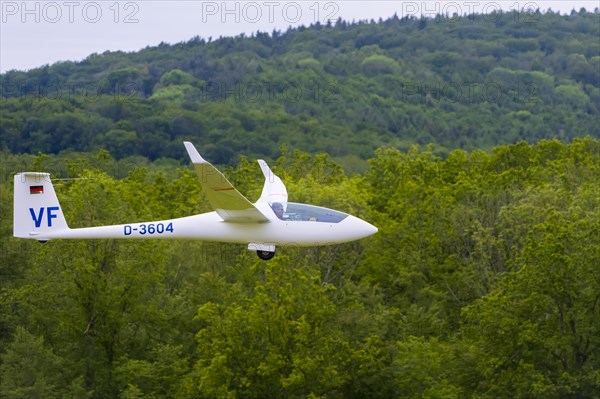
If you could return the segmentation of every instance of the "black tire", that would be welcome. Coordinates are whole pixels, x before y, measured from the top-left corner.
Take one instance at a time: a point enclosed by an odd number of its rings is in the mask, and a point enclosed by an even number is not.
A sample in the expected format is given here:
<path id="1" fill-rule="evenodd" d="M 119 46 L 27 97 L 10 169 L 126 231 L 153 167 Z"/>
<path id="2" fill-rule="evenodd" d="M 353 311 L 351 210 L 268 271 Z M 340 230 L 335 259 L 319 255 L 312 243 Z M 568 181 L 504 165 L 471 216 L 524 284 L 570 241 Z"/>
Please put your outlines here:
<path id="1" fill-rule="evenodd" d="M 275 253 L 275 252 L 266 251 L 262 251 L 258 250 L 259 251 L 256 251 L 258 257 L 261 259 L 266 261 L 271 259 L 274 257 Z"/>

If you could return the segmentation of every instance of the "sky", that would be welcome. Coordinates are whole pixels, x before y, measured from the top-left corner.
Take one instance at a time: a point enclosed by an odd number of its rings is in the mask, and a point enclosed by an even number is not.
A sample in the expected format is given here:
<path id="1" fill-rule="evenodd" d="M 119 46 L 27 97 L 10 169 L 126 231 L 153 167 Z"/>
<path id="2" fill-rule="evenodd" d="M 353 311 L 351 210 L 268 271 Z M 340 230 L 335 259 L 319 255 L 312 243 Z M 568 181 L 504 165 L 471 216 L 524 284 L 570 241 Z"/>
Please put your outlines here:
<path id="1" fill-rule="evenodd" d="M 598 0 L 592 1 L 541 0 L 537 1 L 482 1 L 472 0 L 450 1 L 413 1 L 395 0 L 382 1 L 352 0 L 330 1 L 303 0 L 209 1 L 192 0 L 182 1 L 150 0 L 127 1 L 105 0 L 10 1 L 0 0 L 0 73 L 14 69 L 26 70 L 60 61 L 79 61 L 94 53 L 109 51 L 137 51 L 148 46 L 155 46 L 162 42 L 177 43 L 199 36 L 206 39 L 260 32 L 285 31 L 289 26 L 309 25 L 318 21 L 324 23 L 341 18 L 346 21 L 387 18 L 395 13 L 399 16 L 433 16 L 437 13 L 465 15 L 470 13 L 487 14 L 493 11 L 502 11 L 501 18 L 518 19 L 525 22 L 534 18 L 528 10 L 540 9 L 544 11 L 548 9 L 565 13 L 582 8 L 592 11 L 599 6 Z"/>

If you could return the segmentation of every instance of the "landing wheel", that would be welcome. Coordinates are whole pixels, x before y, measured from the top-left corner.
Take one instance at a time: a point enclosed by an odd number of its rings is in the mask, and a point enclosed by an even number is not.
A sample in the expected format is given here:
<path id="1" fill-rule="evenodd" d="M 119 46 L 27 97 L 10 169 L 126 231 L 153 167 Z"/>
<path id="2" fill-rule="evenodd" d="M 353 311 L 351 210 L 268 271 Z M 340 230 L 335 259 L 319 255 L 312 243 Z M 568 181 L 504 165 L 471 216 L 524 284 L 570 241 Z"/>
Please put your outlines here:
<path id="1" fill-rule="evenodd" d="M 275 252 L 265 251 L 257 250 L 259 251 L 256 251 L 258 257 L 263 260 L 269 260 L 273 258 L 275 254 Z"/>

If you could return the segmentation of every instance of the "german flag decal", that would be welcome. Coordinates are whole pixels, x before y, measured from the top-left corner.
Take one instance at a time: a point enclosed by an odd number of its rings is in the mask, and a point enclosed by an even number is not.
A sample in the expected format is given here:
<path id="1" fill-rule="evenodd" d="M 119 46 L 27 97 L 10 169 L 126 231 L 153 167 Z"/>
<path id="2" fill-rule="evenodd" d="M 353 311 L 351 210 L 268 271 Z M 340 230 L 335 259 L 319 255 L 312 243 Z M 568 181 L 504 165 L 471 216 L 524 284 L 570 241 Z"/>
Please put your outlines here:
<path id="1" fill-rule="evenodd" d="M 37 186 L 30 186 L 30 194 L 43 194 L 44 190 L 44 189 L 43 185 L 39 185 Z"/>

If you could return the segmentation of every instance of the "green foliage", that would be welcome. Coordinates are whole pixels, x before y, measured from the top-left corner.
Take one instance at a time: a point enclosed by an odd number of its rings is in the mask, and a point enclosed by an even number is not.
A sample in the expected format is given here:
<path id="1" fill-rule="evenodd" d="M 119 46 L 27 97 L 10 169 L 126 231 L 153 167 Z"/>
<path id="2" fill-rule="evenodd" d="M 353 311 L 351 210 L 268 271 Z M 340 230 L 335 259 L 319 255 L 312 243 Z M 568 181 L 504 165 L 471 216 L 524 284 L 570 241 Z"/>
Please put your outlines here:
<path id="1" fill-rule="evenodd" d="M 392 74 L 398 72 L 399 68 L 394 60 L 384 55 L 374 54 L 364 59 L 361 63 L 361 67 L 363 68 L 365 75 L 371 77 L 383 74 Z"/>
<path id="2" fill-rule="evenodd" d="M 251 294 L 242 300 L 239 295 L 229 296 L 223 304 L 207 303 L 199 308 L 196 318 L 202 326 L 197 336 L 199 359 L 190 378 L 190 385 L 198 387 L 198 395 L 206 397 L 297 397 L 318 396 L 324 392 L 335 392 L 344 381 L 343 360 L 348 347 L 337 336 L 333 317 L 335 310 L 334 304 L 327 298 L 328 285 L 321 285 L 317 270 L 296 264 L 292 265 L 288 259 L 281 257 L 265 266 L 264 277 L 259 277 Z"/>
<path id="3" fill-rule="evenodd" d="M 176 69 L 168 72 L 163 75 L 159 81 L 159 84 L 164 87 L 175 85 L 196 85 L 200 82 L 188 73 Z"/>
<path id="4" fill-rule="evenodd" d="M 600 280 L 595 270 L 600 260 L 598 241 L 600 222 L 598 216 L 598 189 L 584 184 L 575 191 L 555 190 L 547 187 L 518 200 L 516 206 L 521 207 L 536 204 L 528 210 L 537 213 L 540 207 L 546 211 L 535 216 L 532 228 L 528 231 L 521 254 L 515 258 L 515 272 L 504 277 L 495 292 L 464 309 L 465 316 L 479 331 L 478 342 L 482 350 L 479 361 L 481 371 L 485 378 L 482 388 L 491 397 L 595 397 L 600 386 L 596 375 L 600 363 L 598 307 Z"/>
<path id="5" fill-rule="evenodd" d="M 310 153 L 326 152 L 336 159 L 357 160 L 364 166 L 356 169 L 346 160 L 345 169 L 363 172 L 365 163 L 382 144 L 407 149 L 413 144 L 434 144 L 438 154 L 447 154 L 450 149 L 486 149 L 523 140 L 533 142 L 556 137 L 567 141 L 587 135 L 600 137 L 598 125 L 600 81 L 599 13 L 583 12 L 567 16 L 549 12 L 532 14 L 511 13 L 452 18 L 440 15 L 433 19 L 393 18 L 378 22 L 337 23 L 293 29 L 207 41 L 198 37 L 183 43 L 147 48 L 135 53 L 111 52 L 92 55 L 79 63 L 65 62 L 23 72 L 14 70 L 0 75 L 3 96 L 0 106 L 0 150 L 16 153 L 57 153 L 67 150 L 91 152 L 104 147 L 119 159 L 134 155 L 153 160 L 163 158 L 184 159 L 180 141 L 192 140 L 215 162 L 232 165 L 243 155 L 275 159 L 279 154 L 278 149 L 283 143 Z"/>
<path id="6" fill-rule="evenodd" d="M 59 397 L 56 386 L 57 380 L 57 359 L 45 346 L 43 340 L 30 334 L 21 327 L 16 329 L 14 340 L 8 348 L 0 368 L 2 379 L 1 390 L 3 398 L 25 398 L 34 397 L 55 398 Z"/>
<path id="7" fill-rule="evenodd" d="M 600 365 L 599 316 L 599 217 L 600 141 L 586 137 L 568 144 L 555 140 L 499 146 L 488 152 L 455 150 L 442 159 L 430 148 L 380 148 L 366 175 L 349 177 L 327 155 L 312 155 L 283 147 L 273 170 L 284 179 L 293 200 L 329 206 L 361 216 L 378 226 L 379 234 L 359 242 L 322 248 L 278 248 L 278 256 L 266 264 L 240 245 L 156 240 L 130 242 L 111 240 L 33 242 L 13 238 L 10 223 L 1 224 L 0 351 L 0 395 L 9 398 L 181 398 L 198 397 L 463 398 L 564 398 L 597 397 Z M 61 203 L 71 227 L 179 217 L 209 210 L 191 169 L 167 170 L 164 161 L 130 166 L 101 153 L 30 156 L 3 154 L 6 167 L 0 189 L 0 217 L 10 221 L 13 171 L 47 169 L 80 179 L 55 184 Z M 224 167 L 238 187 L 252 199 L 259 196 L 263 180 L 258 166 L 244 158 L 236 168 Z"/>

